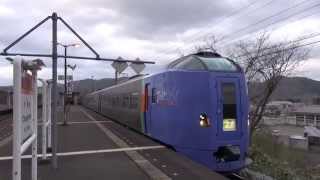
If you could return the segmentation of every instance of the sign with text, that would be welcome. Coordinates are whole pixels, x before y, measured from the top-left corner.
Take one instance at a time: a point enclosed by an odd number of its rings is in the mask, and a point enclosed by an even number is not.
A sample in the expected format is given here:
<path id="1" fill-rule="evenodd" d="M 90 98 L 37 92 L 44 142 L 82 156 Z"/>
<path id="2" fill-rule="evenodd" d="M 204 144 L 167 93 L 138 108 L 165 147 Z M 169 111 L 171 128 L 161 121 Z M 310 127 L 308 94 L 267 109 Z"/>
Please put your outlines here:
<path id="1" fill-rule="evenodd" d="M 128 63 L 127 62 L 123 62 L 115 61 L 111 64 L 114 69 L 120 74 L 121 73 L 128 67 Z"/>
<path id="2" fill-rule="evenodd" d="M 41 70 L 41 68 L 44 64 L 40 59 L 36 59 L 31 61 L 24 61 L 21 57 L 17 56 L 13 61 L 13 94 L 14 92 L 13 101 L 13 124 L 12 122 L 13 129 L 13 138 L 12 142 L 13 146 L 12 151 L 12 180 L 21 180 L 21 165 L 22 155 L 31 147 L 32 152 L 31 163 L 31 180 L 37 180 L 37 162 L 38 141 L 37 134 L 38 121 L 37 112 L 38 91 L 37 84 L 37 71 Z"/>
<path id="3" fill-rule="evenodd" d="M 70 81 L 74 80 L 73 79 L 73 77 L 74 76 L 70 75 L 65 76 L 68 77 L 66 79 Z M 65 80 L 64 75 L 58 75 L 58 80 L 64 80 L 64 78 Z"/>
<path id="4" fill-rule="evenodd" d="M 22 81 L 21 88 L 21 102 L 22 100 L 21 107 L 21 128 L 22 143 L 29 137 L 31 136 L 33 132 L 32 123 L 32 112 L 33 88 L 33 77 L 26 71 L 25 70 L 22 74 L 22 76 L 21 83 Z"/>
<path id="5" fill-rule="evenodd" d="M 143 63 L 131 63 L 130 67 L 138 74 L 140 74 L 145 68 L 145 64 Z"/>

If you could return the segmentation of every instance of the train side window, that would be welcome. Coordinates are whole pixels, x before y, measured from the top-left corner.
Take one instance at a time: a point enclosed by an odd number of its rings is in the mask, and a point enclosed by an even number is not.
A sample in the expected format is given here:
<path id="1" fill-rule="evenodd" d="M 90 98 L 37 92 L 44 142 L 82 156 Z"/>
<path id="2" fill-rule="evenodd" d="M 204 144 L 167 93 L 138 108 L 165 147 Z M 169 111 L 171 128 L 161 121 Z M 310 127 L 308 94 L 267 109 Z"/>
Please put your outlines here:
<path id="1" fill-rule="evenodd" d="M 136 108 L 137 107 L 137 103 L 138 99 L 136 96 L 132 95 L 130 97 L 130 108 Z"/>
<path id="2" fill-rule="evenodd" d="M 121 101 L 120 103 L 121 100 L 119 96 L 116 96 L 116 106 L 120 106 L 120 105 Z"/>
<path id="3" fill-rule="evenodd" d="M 152 103 L 156 103 L 157 101 L 156 88 L 152 88 Z"/>
<path id="4" fill-rule="evenodd" d="M 116 106 L 116 99 L 114 95 L 112 98 L 112 105 L 115 106 Z"/>

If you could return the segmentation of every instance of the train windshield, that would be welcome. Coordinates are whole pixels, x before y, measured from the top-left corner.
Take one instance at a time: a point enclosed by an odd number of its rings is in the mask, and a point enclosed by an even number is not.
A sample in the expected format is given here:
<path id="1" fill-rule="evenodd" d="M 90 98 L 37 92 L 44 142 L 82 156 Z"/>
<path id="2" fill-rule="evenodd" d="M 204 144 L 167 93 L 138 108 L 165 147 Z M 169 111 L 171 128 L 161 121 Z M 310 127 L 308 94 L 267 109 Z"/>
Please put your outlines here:
<path id="1" fill-rule="evenodd" d="M 207 66 L 208 70 L 215 71 L 238 71 L 238 67 L 233 63 L 229 60 L 225 58 L 221 57 L 213 57 L 215 58 L 209 57 L 197 57 Z"/>
<path id="2" fill-rule="evenodd" d="M 190 56 L 184 57 L 177 60 L 169 64 L 168 68 L 179 69 L 189 70 L 218 71 L 236 72 L 240 70 L 239 69 L 238 67 L 235 63 L 228 59 L 223 57 L 211 57 L 197 56 L 192 55 Z"/>

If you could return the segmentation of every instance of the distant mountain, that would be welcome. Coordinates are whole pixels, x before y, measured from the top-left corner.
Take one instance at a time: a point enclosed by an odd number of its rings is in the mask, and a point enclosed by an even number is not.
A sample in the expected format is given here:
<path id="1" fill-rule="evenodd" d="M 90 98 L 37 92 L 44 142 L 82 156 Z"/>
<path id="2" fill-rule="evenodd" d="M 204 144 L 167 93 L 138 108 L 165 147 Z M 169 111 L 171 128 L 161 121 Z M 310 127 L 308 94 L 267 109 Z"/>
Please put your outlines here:
<path id="1" fill-rule="evenodd" d="M 308 101 L 314 97 L 320 97 L 320 81 L 318 81 L 303 77 L 287 77 L 282 79 L 279 85 L 273 94 L 272 97 L 273 100 L 281 100 Z M 103 79 L 95 80 L 91 79 L 87 79 L 76 81 L 74 81 L 74 91 L 79 92 L 81 96 L 85 95 L 96 90 L 98 90 L 114 85 L 114 78 L 105 78 Z M 249 94 L 251 95 L 263 86 L 261 83 L 255 83 L 249 86 Z M 6 91 L 12 88 L 9 86 L 0 86 L 0 90 L 4 90 Z M 128 78 L 123 77 L 119 79 L 119 82 L 126 81 Z M 63 85 L 59 83 L 59 91 L 62 92 L 63 90 Z"/>
<path id="2" fill-rule="evenodd" d="M 273 95 L 273 98 L 278 99 L 284 98 L 288 99 L 290 98 L 299 97 L 304 98 L 302 97 L 320 96 L 320 81 L 318 81 L 310 79 L 303 77 L 293 77 L 291 78 L 286 78 L 282 80 L 280 84 L 277 88 Z"/>
<path id="3" fill-rule="evenodd" d="M 275 100 L 287 100 L 300 101 L 298 100 L 305 101 L 303 102 L 308 101 L 314 97 L 320 97 L 320 81 L 313 80 L 305 77 L 286 77 L 281 80 L 279 85 L 276 89 L 272 95 L 272 99 Z M 262 87 L 262 84 L 258 84 L 256 83 L 249 87 L 249 94 L 254 94 L 258 89 Z"/>

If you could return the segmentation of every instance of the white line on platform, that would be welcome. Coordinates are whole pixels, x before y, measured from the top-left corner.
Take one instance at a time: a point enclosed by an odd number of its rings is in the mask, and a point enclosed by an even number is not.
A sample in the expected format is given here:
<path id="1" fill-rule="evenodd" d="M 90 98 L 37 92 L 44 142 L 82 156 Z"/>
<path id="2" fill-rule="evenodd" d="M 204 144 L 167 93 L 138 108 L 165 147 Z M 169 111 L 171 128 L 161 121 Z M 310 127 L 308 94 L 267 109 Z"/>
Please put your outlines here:
<path id="1" fill-rule="evenodd" d="M 79 151 L 71 152 L 67 152 L 57 153 L 58 156 L 69 156 L 80 155 L 97 154 L 103 153 L 120 152 L 134 151 L 141 150 L 147 150 L 164 148 L 164 146 L 143 146 L 141 147 L 121 148 L 106 149 L 98 150 Z M 0 157 L 0 161 L 5 160 L 12 160 L 12 156 L 6 156 L 4 157 Z M 22 158 L 25 159 L 31 158 L 31 155 L 23 155 Z M 40 157 L 43 155 L 39 154 L 38 153 L 38 157 Z M 48 156 L 52 156 L 51 152 Z"/>
<path id="2" fill-rule="evenodd" d="M 171 178 L 169 177 L 163 172 L 146 159 L 136 151 L 125 151 L 129 158 L 133 160 L 141 169 L 142 170 L 152 179 L 157 180 L 161 179 L 162 180 L 171 180 Z M 120 147 L 123 148 L 129 148 L 130 146 L 124 141 L 107 128 L 100 123 L 93 117 L 80 107 L 79 107 L 81 112 L 82 112 L 89 118 L 93 121 L 97 123 L 96 124 L 112 141 Z"/>
<path id="3" fill-rule="evenodd" d="M 76 122 L 78 121 L 73 121 L 71 122 L 67 122 L 67 124 L 94 124 L 97 122 L 89 121 L 81 121 L 83 122 L 80 121 Z M 114 122 L 109 120 L 107 121 L 97 121 L 100 123 L 110 123 Z M 59 122 L 58 124 L 61 125 L 59 124 L 63 124 L 63 122 Z"/>
<path id="4" fill-rule="evenodd" d="M 75 124 L 96 124 L 96 122 L 92 121 L 70 121 L 72 122 L 67 122 L 68 125 Z M 97 121 L 100 123 L 111 123 L 114 121 L 109 120 L 107 121 Z M 63 124 L 63 122 L 59 122 L 56 124 L 61 125 Z M 43 125 L 41 124 L 43 123 L 38 123 L 39 126 Z"/>

